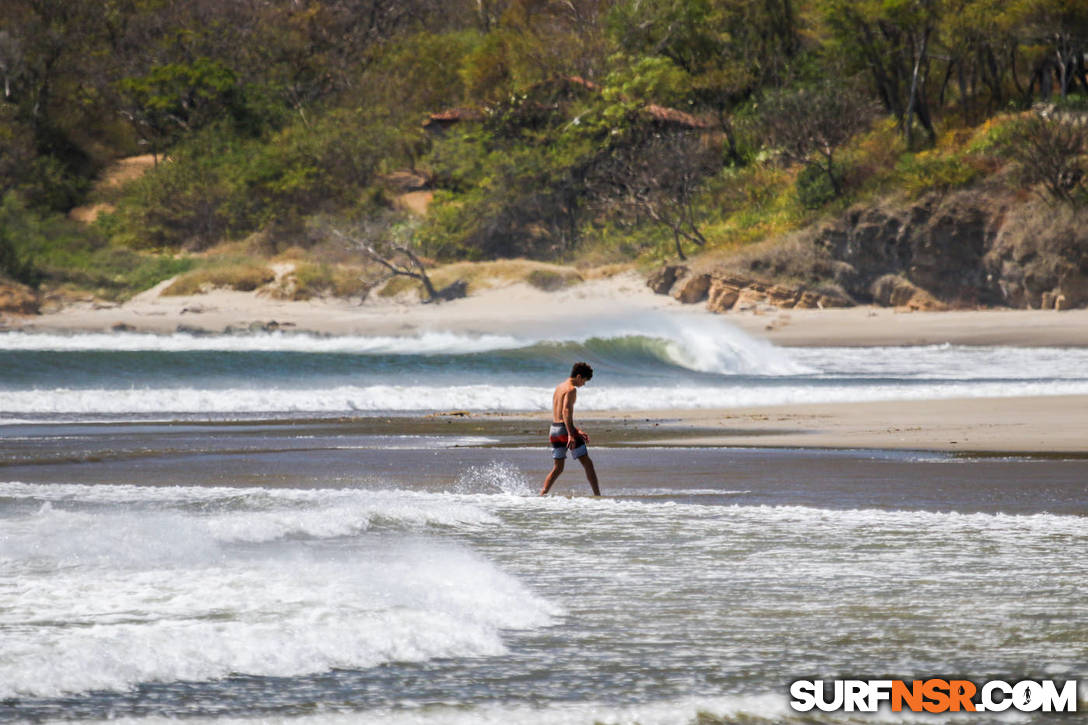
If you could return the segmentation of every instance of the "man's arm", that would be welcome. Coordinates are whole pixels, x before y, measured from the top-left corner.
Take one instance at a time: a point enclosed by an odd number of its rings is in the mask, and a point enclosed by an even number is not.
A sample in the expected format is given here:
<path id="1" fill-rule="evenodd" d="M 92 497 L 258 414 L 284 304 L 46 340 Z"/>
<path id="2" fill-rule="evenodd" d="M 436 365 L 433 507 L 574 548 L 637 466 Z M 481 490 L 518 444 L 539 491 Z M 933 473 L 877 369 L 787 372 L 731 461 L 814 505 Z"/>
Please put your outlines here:
<path id="1" fill-rule="evenodd" d="M 572 449 L 576 447 L 575 443 L 578 430 L 575 426 L 573 416 L 573 411 L 576 398 L 576 389 L 572 388 L 565 393 L 563 403 L 563 422 L 566 428 L 568 436 L 568 441 L 567 448 Z"/>

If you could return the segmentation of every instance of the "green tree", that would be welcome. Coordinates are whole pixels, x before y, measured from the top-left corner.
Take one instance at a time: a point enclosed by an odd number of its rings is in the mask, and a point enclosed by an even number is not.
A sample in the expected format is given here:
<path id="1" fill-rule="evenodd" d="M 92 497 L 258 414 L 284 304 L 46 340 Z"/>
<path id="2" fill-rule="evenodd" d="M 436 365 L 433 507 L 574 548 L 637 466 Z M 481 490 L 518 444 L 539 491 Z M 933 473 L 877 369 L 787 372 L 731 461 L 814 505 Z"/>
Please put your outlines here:
<path id="1" fill-rule="evenodd" d="M 219 120 L 224 116 L 238 118 L 242 113 L 243 104 L 236 74 L 220 62 L 201 57 L 191 64 L 171 64 L 153 67 L 145 76 L 122 79 L 118 86 L 128 101 L 123 111 L 150 146 L 153 153 L 158 154 L 173 143 L 184 134 L 194 132 Z"/>
<path id="2" fill-rule="evenodd" d="M 16 194 L 9 192 L 0 197 L 0 276 L 6 276 L 26 284 L 37 285 L 42 277 L 33 264 L 32 257 L 26 246 L 37 233 L 37 223 L 33 216 L 26 208 Z"/>
<path id="3" fill-rule="evenodd" d="M 1026 40 L 1041 45 L 1049 51 L 1040 55 L 1033 71 L 1032 86 L 1038 85 L 1042 97 L 1049 98 L 1051 91 L 1051 77 L 1057 82 L 1060 97 L 1064 98 L 1078 84 L 1088 94 L 1088 72 L 1084 58 L 1088 48 L 1088 6 L 1080 0 L 1024 0 L 1026 21 L 1022 31 Z"/>
<path id="4" fill-rule="evenodd" d="M 824 20 L 831 31 L 836 49 L 851 69 L 868 72 L 878 96 L 886 109 L 898 119 L 908 146 L 913 143 L 915 118 L 931 142 L 936 139 L 930 96 L 929 84 L 936 31 L 943 20 L 942 6 L 938 0 L 822 0 L 821 5 Z"/>
<path id="5" fill-rule="evenodd" d="M 946 57 L 944 74 L 938 101 L 944 104 L 948 87 L 954 76 L 963 122 L 968 123 L 976 122 L 975 102 L 981 100 L 985 103 L 980 110 L 988 113 L 1005 107 L 1013 91 L 1018 88 L 1021 95 L 1024 91 L 1016 74 L 1016 63 L 1020 45 L 1015 33 L 1025 20 L 1024 4 L 1002 0 L 945 0 L 944 20 L 939 30 L 939 43 Z"/>
<path id="6" fill-rule="evenodd" d="M 623 0 L 614 5 L 608 14 L 608 28 L 615 41 L 624 52 L 636 75 L 645 67 L 648 58 L 665 58 L 685 75 L 683 81 L 674 83 L 674 87 L 684 89 L 683 98 L 669 99 L 682 107 L 713 112 L 726 138 L 728 154 L 735 163 L 743 162 L 732 117 L 734 111 L 764 87 L 776 87 L 790 82 L 802 50 L 802 23 L 792 0 L 738 0 L 731 2 L 715 0 Z"/>

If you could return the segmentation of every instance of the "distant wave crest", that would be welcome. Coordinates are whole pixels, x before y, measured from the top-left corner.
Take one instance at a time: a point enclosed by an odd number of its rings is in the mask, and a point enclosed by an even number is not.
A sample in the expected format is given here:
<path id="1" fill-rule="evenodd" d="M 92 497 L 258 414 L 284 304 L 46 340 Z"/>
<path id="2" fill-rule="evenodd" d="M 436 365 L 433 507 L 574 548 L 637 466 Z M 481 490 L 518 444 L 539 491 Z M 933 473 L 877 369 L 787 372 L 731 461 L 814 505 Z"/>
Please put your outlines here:
<path id="1" fill-rule="evenodd" d="M 625 316 L 587 319 L 562 325 L 563 333 L 548 335 L 530 332 L 515 334 L 474 334 L 455 332 L 424 332 L 403 336 L 327 336 L 280 332 L 237 335 L 215 335 L 120 333 L 94 333 L 72 334 L 0 332 L 0 352 L 282 352 L 287 353 L 404 356 L 475 356 L 499 353 L 511 358 L 557 357 L 566 360 L 577 355 L 623 367 L 639 366 L 653 363 L 713 374 L 782 375 L 805 373 L 810 370 L 793 362 L 786 353 L 747 335 L 721 319 L 647 312 L 636 317 Z"/>

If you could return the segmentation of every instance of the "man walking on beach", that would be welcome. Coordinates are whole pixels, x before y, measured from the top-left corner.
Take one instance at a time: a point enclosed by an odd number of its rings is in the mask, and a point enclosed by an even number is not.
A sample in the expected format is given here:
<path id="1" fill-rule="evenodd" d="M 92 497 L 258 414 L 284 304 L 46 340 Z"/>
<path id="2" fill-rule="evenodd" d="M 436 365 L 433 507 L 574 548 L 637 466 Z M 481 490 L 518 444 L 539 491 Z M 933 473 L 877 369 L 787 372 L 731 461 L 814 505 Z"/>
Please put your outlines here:
<path id="1" fill-rule="evenodd" d="M 576 362 L 573 367 L 569 378 L 557 386 L 553 395 L 553 421 L 548 435 L 553 451 L 554 466 L 546 478 L 540 496 L 546 495 L 564 469 L 567 451 L 584 466 L 587 479 L 595 496 L 600 495 L 596 473 L 587 449 L 588 435 L 575 427 L 573 413 L 577 390 L 592 378 L 593 369 L 586 362 Z"/>

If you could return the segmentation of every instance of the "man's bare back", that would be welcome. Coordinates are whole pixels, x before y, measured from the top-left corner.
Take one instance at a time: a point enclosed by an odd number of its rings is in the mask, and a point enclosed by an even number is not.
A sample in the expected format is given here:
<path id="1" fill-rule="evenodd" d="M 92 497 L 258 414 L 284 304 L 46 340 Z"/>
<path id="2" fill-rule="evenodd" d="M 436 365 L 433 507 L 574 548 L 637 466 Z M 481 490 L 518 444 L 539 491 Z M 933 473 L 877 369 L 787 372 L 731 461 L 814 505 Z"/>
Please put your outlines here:
<path id="1" fill-rule="evenodd" d="M 582 463 L 594 495 L 600 495 L 596 473 L 587 449 L 588 435 L 575 426 L 573 410 L 577 397 L 577 388 L 586 384 L 593 374 L 589 365 L 581 361 L 573 366 L 570 378 L 558 385 L 553 394 L 553 420 L 549 433 L 549 440 L 552 446 L 554 463 L 552 471 L 547 476 L 540 494 L 545 495 L 563 471 L 567 452 Z"/>
<path id="2" fill-rule="evenodd" d="M 577 388 L 569 378 L 557 386 L 553 394 L 553 421 L 567 423 L 569 419 L 572 427 L 568 429 L 568 433 L 573 432 L 573 407 L 577 398 Z"/>

